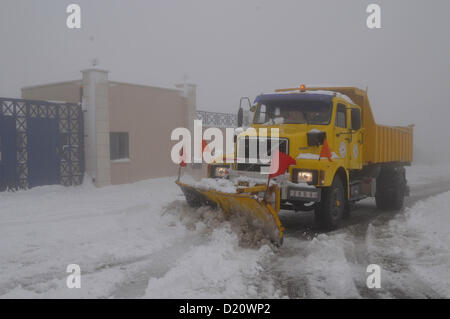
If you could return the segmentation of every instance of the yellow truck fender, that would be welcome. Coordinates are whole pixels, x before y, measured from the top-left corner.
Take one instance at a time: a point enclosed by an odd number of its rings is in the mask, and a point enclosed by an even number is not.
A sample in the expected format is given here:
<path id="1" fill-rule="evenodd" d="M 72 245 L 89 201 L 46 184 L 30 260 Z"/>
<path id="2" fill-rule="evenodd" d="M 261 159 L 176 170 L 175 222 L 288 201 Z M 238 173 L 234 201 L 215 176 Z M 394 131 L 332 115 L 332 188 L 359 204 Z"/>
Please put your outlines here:
<path id="1" fill-rule="evenodd" d="M 336 175 L 338 174 L 341 178 L 344 184 L 345 190 L 346 188 L 347 199 L 351 198 L 350 197 L 349 182 L 349 175 L 347 170 L 342 166 L 337 165 L 335 166 L 330 166 L 330 170 L 328 170 L 325 174 L 325 185 L 330 186 L 331 186 L 332 183 Z"/>

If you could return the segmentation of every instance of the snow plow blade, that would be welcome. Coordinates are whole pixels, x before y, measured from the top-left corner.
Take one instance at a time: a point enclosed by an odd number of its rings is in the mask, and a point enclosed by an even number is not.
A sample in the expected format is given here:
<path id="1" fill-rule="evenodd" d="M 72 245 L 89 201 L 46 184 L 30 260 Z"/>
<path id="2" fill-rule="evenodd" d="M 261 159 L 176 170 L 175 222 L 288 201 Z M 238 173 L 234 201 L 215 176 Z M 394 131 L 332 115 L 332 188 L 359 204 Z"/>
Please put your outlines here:
<path id="1" fill-rule="evenodd" d="M 253 230 L 257 230 L 261 231 L 264 237 L 271 240 L 271 242 L 278 246 L 282 245 L 284 229 L 278 217 L 278 213 L 280 205 L 280 193 L 277 186 L 271 186 L 268 190 L 269 199 L 275 194 L 274 208 L 271 203 L 257 198 L 257 194 L 266 191 L 266 185 L 261 185 L 252 187 L 238 188 L 237 193 L 226 193 L 210 189 L 206 190 L 191 186 L 180 182 L 176 182 L 182 190 L 189 205 L 193 207 L 198 207 L 206 205 L 220 208 L 229 216 L 235 215 L 245 218 L 249 227 Z"/>

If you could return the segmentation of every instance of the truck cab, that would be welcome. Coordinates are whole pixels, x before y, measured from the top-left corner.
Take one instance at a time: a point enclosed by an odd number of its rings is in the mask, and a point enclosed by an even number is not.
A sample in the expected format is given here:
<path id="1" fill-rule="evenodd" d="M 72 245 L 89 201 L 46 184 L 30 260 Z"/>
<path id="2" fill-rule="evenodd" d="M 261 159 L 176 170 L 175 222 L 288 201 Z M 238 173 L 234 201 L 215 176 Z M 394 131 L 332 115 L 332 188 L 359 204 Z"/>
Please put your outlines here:
<path id="1" fill-rule="evenodd" d="M 274 149 L 289 155 L 297 162 L 288 168 L 285 174 L 275 179 L 280 191 L 280 208 L 298 211 L 314 210 L 317 223 L 323 228 L 336 229 L 343 218 L 349 216 L 351 204 L 366 197 L 375 197 L 378 207 L 384 209 L 400 209 L 403 204 L 403 197 L 408 194 L 404 166 L 412 162 L 412 127 L 390 127 L 377 125 L 374 120 L 366 92 L 353 87 L 308 88 L 302 85 L 298 88 L 277 90 L 273 93 L 263 94 L 257 96 L 251 108 L 253 115 L 251 126 L 236 136 L 235 162 L 227 167 L 226 177 L 237 176 L 266 179 L 270 164 L 267 160 Z M 214 173 L 214 166 L 210 171 Z"/>
<path id="2" fill-rule="evenodd" d="M 319 92 L 309 93 L 281 94 L 269 94 L 257 96 L 254 107 L 255 113 L 252 127 L 258 130 L 264 128 L 271 129 L 276 127 L 279 131 L 279 138 L 288 140 L 289 147 L 288 154 L 297 160 L 298 168 L 317 170 L 343 167 L 347 169 L 361 169 L 363 164 L 361 151 L 362 145 L 361 108 L 346 97 L 332 92 Z M 321 149 L 326 139 L 332 155 L 330 159 L 320 157 Z M 323 184 L 319 183 L 315 185 L 328 186 L 333 182 L 329 177 L 323 175 L 325 179 Z M 238 138 L 238 141 L 246 135 L 244 131 Z"/>

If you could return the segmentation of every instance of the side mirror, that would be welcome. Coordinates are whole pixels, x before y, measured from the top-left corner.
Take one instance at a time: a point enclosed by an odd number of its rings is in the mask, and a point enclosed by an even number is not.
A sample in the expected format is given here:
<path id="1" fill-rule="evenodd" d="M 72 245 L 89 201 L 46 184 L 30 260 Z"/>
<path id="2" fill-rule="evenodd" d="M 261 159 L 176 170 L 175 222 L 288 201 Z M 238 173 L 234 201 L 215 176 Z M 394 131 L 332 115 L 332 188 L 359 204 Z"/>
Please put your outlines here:
<path id="1" fill-rule="evenodd" d="M 237 127 L 242 127 L 243 123 L 243 109 L 240 105 L 237 116 Z"/>
<path id="2" fill-rule="evenodd" d="M 237 116 L 237 125 L 238 127 L 242 127 L 249 124 L 248 111 L 244 112 L 243 103 L 245 101 L 247 101 L 247 105 L 248 105 L 247 109 L 250 110 L 251 110 L 251 102 L 249 98 L 247 97 L 243 97 L 240 99 L 240 103 L 239 110 Z M 244 117 L 244 116 L 246 116 L 245 120 Z"/>
<path id="3" fill-rule="evenodd" d="M 308 146 L 318 146 L 323 145 L 324 141 L 326 138 L 326 134 L 325 132 L 316 130 L 317 131 L 311 131 L 307 133 L 307 142 Z"/>

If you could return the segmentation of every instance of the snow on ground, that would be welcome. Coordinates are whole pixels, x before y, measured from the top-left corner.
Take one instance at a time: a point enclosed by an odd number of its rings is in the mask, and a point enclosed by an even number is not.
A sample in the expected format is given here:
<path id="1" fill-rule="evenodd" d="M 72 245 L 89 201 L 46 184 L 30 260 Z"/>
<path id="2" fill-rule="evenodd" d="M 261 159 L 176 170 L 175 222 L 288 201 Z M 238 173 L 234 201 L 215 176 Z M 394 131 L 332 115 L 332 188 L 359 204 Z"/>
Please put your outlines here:
<path id="1" fill-rule="evenodd" d="M 406 172 L 407 178 L 409 185 L 416 186 L 437 182 L 450 181 L 450 164 L 442 164 L 438 166 L 434 165 L 429 165 L 419 164 L 417 165 L 413 165 L 409 167 L 406 167 Z"/>
<path id="2" fill-rule="evenodd" d="M 383 260 L 403 260 L 402 265 L 395 263 L 394 267 L 390 267 L 388 275 L 400 282 L 402 272 L 394 268 L 401 268 L 406 267 L 435 292 L 442 297 L 450 298 L 450 191 L 416 203 L 413 207 L 406 209 L 405 214 L 399 215 L 389 223 L 387 228 L 380 231 L 372 228 L 370 236 L 372 254 L 383 256 Z"/>
<path id="3" fill-rule="evenodd" d="M 280 296 L 274 287 L 272 282 L 259 282 L 263 271 L 260 263 L 272 253 L 271 249 L 266 245 L 258 249 L 239 249 L 236 236 L 228 226 L 213 231 L 210 242 L 198 246 L 184 254 L 166 274 L 160 278 L 150 278 L 145 297 L 152 298 L 224 298 L 237 297 L 241 298 L 276 297 Z"/>
<path id="4" fill-rule="evenodd" d="M 200 189 L 207 190 L 214 190 L 226 193 L 236 193 L 236 187 L 233 183 L 233 182 L 227 179 L 214 180 L 210 178 L 204 178 L 197 182 L 191 183 L 191 185 Z"/>
<path id="5" fill-rule="evenodd" d="M 320 234 L 309 240 L 299 240 L 296 238 L 286 238 L 281 252 L 272 260 L 272 264 L 269 268 L 280 282 L 279 284 L 285 288 L 291 297 L 296 298 L 356 298 L 360 297 L 352 278 L 352 270 L 347 260 L 345 248 L 353 245 L 344 234 Z"/>
<path id="6" fill-rule="evenodd" d="M 60 186 L 37 187 L 31 190 L 0 194 L 0 253 L 2 257 L 0 265 L 0 294 L 8 293 L 2 297 L 25 295 L 31 297 L 95 297 L 104 296 L 118 282 L 123 279 L 124 272 L 120 269 L 120 265 L 138 261 L 153 252 L 169 246 L 185 235 L 186 229 L 172 216 L 161 216 L 161 207 L 170 199 L 179 195 L 169 179 L 159 179 L 130 185 L 114 186 L 98 189 L 90 185 L 67 188 Z M 75 263 L 81 266 L 82 272 L 86 274 L 83 279 L 85 289 L 67 289 L 65 282 L 67 265 Z M 164 232 L 168 227 L 172 231 Z M 165 192 L 156 191 L 163 188 Z"/>
<path id="7" fill-rule="evenodd" d="M 251 279 L 260 278 L 260 261 L 273 252 L 267 245 L 245 249 L 240 247 L 238 234 L 232 230 L 232 225 L 224 220 L 216 220 L 212 229 L 213 219 L 205 221 L 186 216 L 190 208 L 186 204 L 172 177 L 98 189 L 88 184 L 77 187 L 47 186 L 14 193 L 0 193 L 0 298 L 23 297 L 27 298 L 132 297 L 254 297 L 258 295 L 279 296 L 269 282 L 262 284 Z M 82 289 L 68 289 L 66 285 L 66 267 L 70 264 L 79 264 L 82 272 Z M 208 214 L 218 216 L 217 212 Z"/>
<path id="8" fill-rule="evenodd" d="M 0 193 L 0 298 L 141 298 L 215 298 L 302 297 L 323 298 L 332 297 L 349 298 L 362 296 L 355 282 L 355 267 L 349 260 L 349 252 L 358 248 L 346 230 L 325 234 L 313 234 L 311 238 L 286 237 L 283 247 L 278 250 L 254 238 L 246 238 L 238 223 L 225 220 L 220 212 L 207 208 L 193 209 L 188 207 L 181 192 L 175 184 L 172 177 L 98 189 L 88 183 L 77 187 L 48 186 L 12 193 Z M 450 297 L 449 276 L 450 271 L 449 240 L 450 192 L 418 203 L 404 214 L 400 214 L 383 228 L 369 226 L 367 237 L 369 253 L 384 258 L 401 254 L 408 263 L 408 267 L 441 295 Z M 408 178 L 412 187 L 446 179 L 442 167 L 408 167 Z M 70 264 L 79 264 L 82 272 L 82 289 L 68 289 L 66 267 Z M 391 276 L 395 276 L 395 269 L 391 270 Z"/>

